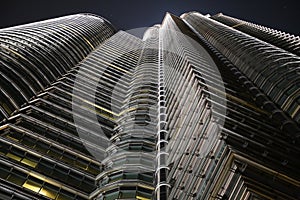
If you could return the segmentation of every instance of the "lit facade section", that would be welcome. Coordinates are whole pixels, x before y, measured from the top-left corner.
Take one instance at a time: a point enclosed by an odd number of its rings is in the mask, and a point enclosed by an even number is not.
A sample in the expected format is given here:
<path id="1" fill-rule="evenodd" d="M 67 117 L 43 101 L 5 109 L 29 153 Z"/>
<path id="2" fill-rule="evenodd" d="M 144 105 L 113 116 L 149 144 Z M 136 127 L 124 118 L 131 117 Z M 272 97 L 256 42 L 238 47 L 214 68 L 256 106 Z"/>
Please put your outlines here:
<path id="1" fill-rule="evenodd" d="M 0 104 L 0 199 L 53 199 L 57 200 L 88 199 L 104 200 L 125 199 L 175 199 L 299 199 L 299 133 L 299 92 L 297 71 L 299 60 L 296 44 L 297 38 L 219 14 L 211 17 L 191 12 L 178 17 L 167 13 L 161 25 L 150 26 L 141 39 L 123 31 L 116 32 L 110 23 L 101 17 L 89 14 L 79 14 L 0 30 Z"/>

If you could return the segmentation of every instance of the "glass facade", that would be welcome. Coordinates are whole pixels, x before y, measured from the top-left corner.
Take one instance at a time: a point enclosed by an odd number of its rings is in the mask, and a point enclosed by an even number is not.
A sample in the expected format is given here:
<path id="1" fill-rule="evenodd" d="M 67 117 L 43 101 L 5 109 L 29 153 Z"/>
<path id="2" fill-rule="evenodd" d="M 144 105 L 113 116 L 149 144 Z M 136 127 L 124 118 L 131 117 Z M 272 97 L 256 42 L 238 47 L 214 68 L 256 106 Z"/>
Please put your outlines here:
<path id="1" fill-rule="evenodd" d="M 276 30 L 256 24 L 242 20 L 238 19 L 220 13 L 218 14 L 211 17 L 211 18 L 224 24 L 232 27 L 243 32 L 274 45 L 290 52 L 299 56 L 300 54 L 300 40 L 299 36 L 297 36 L 281 31 Z"/>
<path id="2" fill-rule="evenodd" d="M 123 31 L 118 31 L 104 18 L 90 14 L 77 14 L 0 30 L 0 199 L 52 199 L 56 200 L 91 199 L 99 200 L 132 199 L 146 200 L 185 199 L 299 199 L 300 164 L 299 133 L 299 101 L 298 72 L 299 58 L 298 37 L 220 14 L 212 16 L 191 12 L 178 17 L 167 13 L 161 24 L 148 28 L 141 39 Z"/>
<path id="3" fill-rule="evenodd" d="M 54 199 L 59 200 L 70 199 L 88 199 L 90 194 L 97 188 L 94 178 L 105 169 L 103 164 L 95 159 L 87 147 L 93 148 L 97 153 L 102 154 L 104 150 L 91 143 L 80 139 L 74 123 L 72 108 L 72 95 L 74 79 L 78 69 L 77 64 L 104 41 L 114 34 L 115 30 L 107 21 L 102 18 L 88 14 L 79 14 L 0 30 L 1 54 L 0 58 L 1 66 L 1 125 L 0 150 L 1 174 L 0 199 Z M 103 123 L 106 129 L 110 131 L 112 124 L 107 117 L 102 117 Z M 73 113 L 88 123 L 89 119 L 80 113 Z M 93 130 L 84 129 L 85 134 L 96 135 Z M 93 66 L 85 69 L 90 70 Z M 90 112 L 86 107 L 86 112 Z"/>

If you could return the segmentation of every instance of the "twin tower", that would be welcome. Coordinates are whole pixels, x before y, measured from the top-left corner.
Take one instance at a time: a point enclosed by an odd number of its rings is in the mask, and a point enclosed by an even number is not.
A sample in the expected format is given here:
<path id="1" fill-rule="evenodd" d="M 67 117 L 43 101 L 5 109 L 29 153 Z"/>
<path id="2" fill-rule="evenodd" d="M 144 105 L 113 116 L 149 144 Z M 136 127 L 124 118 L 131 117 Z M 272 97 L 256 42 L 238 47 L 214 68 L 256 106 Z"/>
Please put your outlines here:
<path id="1" fill-rule="evenodd" d="M 300 38 L 292 35 L 220 14 L 211 16 L 189 11 L 179 17 L 167 13 L 162 23 L 146 29 L 142 38 L 134 35 L 142 30 L 118 31 L 104 18 L 90 14 L 77 14 L 0 30 L 0 199 L 30 200 L 35 199 L 74 200 L 93 199 L 97 200 L 134 199 L 142 200 L 231 199 L 259 200 L 272 199 L 300 199 L 300 148 L 299 144 L 300 128 Z"/>

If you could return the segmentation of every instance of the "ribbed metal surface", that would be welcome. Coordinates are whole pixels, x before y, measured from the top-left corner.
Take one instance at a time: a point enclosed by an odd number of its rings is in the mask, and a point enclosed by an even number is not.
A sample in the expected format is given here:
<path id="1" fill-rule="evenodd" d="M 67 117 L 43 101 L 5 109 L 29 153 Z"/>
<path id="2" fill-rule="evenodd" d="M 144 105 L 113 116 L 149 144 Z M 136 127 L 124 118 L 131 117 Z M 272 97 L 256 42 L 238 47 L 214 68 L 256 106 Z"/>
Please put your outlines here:
<path id="1" fill-rule="evenodd" d="M 122 31 L 115 33 L 110 23 L 100 17 L 88 14 L 79 14 L 1 30 L 0 35 L 1 53 L 0 58 L 1 86 L 0 90 L 2 119 L 6 119 L 0 127 L 0 199 L 45 199 L 66 200 L 96 199 L 100 200 L 131 199 L 149 200 L 154 199 L 262 199 L 266 198 L 283 200 L 299 198 L 299 172 L 298 121 L 299 116 L 298 107 L 297 69 L 299 57 L 273 45 L 234 29 L 242 26 L 229 27 L 196 12 L 183 14 L 180 18 L 168 13 L 161 24 L 148 28 L 142 39 Z"/>
<path id="2" fill-rule="evenodd" d="M 113 34 L 114 30 L 111 25 L 100 17 L 87 14 L 79 14 L 58 18 L 0 30 L 0 60 L 1 70 L 0 79 L 1 83 L 0 94 L 1 99 L 0 112 L 0 121 L 10 116 L 15 111 L 37 94 L 42 91 L 48 86 L 55 81 L 78 63 L 102 42 Z"/>
<path id="3" fill-rule="evenodd" d="M 167 199 L 193 199 L 199 190 L 206 187 L 202 185 L 207 181 L 201 178 L 201 174 L 209 173 L 206 169 L 206 167 L 212 168 L 214 164 L 209 156 L 214 153 L 220 142 L 220 138 L 219 125 L 216 121 L 221 118 L 213 114 L 218 108 L 216 98 L 212 98 L 212 95 L 216 95 L 214 89 L 219 89 L 218 85 L 223 81 L 218 76 L 215 63 L 207 53 L 192 37 L 191 33 L 186 32 L 188 28 L 178 17 L 167 14 L 162 25 L 162 38 L 163 48 L 165 52 L 163 56 L 165 76 L 164 80 L 166 93 L 165 95 L 167 112 L 167 128 L 168 132 L 167 136 L 168 144 L 167 148 L 169 165 L 170 169 L 168 173 L 167 183 L 170 185 L 170 193 Z M 214 107 L 215 111 L 211 108 L 214 103 Z"/>
<path id="4" fill-rule="evenodd" d="M 111 63 L 114 68 L 121 72 L 121 75 L 111 74 L 110 80 L 114 86 L 110 90 L 110 98 L 115 99 L 110 102 L 112 111 L 120 113 L 112 119 L 116 124 L 113 130 L 109 136 L 111 142 L 110 146 L 106 149 L 107 156 L 102 162 L 105 166 L 104 171 L 96 177 L 99 187 L 91 196 L 97 199 L 151 199 L 154 191 L 153 181 L 154 171 L 155 150 L 157 99 L 157 59 L 157 51 L 153 51 L 152 47 L 156 42 L 151 37 L 144 40 L 144 41 L 129 34 L 121 31 L 116 34 L 98 50 L 95 56 L 100 60 L 105 60 L 106 63 Z M 116 105 L 117 101 L 120 105 Z"/>
<path id="5" fill-rule="evenodd" d="M 295 121 L 299 122 L 300 118 L 300 107 L 298 101 L 299 96 L 298 77 L 298 71 L 300 59 L 299 57 L 284 50 L 236 30 L 230 28 L 220 23 L 210 19 L 198 13 L 190 13 L 184 17 L 190 24 L 223 54 L 249 78 L 274 102 L 281 107 L 281 109 L 289 114 Z M 299 130 L 295 127 L 293 128 L 289 127 L 292 122 L 288 122 L 288 120 L 283 120 L 286 126 L 283 125 L 284 130 L 294 138 L 299 136 Z"/>
<path id="6" fill-rule="evenodd" d="M 281 48 L 286 50 L 299 56 L 300 56 L 300 37 L 287 33 L 256 24 L 242 20 L 228 16 L 225 15 L 221 13 L 210 17 L 213 19 L 231 27 L 241 31 L 262 40 Z"/>
<path id="7" fill-rule="evenodd" d="M 205 182 L 200 181 L 196 184 L 200 189 L 193 192 L 196 199 L 207 199 L 211 198 L 220 199 L 237 199 L 260 198 L 265 197 L 283 199 L 296 199 L 298 196 L 297 190 L 299 178 L 296 171 L 299 165 L 297 158 L 299 155 L 299 148 L 294 143 L 298 141 L 292 135 L 297 130 L 297 126 L 295 122 L 291 122 L 295 129 L 289 133 L 284 131 L 288 129 L 282 129 L 282 123 L 285 121 L 291 121 L 280 108 L 276 107 L 276 102 L 271 102 L 267 95 L 259 88 L 254 84 L 256 79 L 251 79 L 244 74 L 240 67 L 244 64 L 241 59 L 251 59 L 248 54 L 242 55 L 238 62 L 230 59 L 234 56 L 240 55 L 233 51 L 235 45 L 239 45 L 238 39 L 229 41 L 228 37 L 223 34 L 232 31 L 230 28 L 212 23 L 207 17 L 200 14 L 191 12 L 183 15 L 182 17 L 186 23 L 200 39 L 200 43 L 207 49 L 217 63 L 226 88 L 227 110 L 225 124 L 222 130 L 222 141 L 216 146 L 216 150 L 211 158 L 213 165 L 209 166 L 199 174 L 199 180 L 205 180 Z M 250 45 L 241 48 L 240 50 L 244 50 L 251 49 L 255 52 L 256 48 Z M 235 35 L 243 35 L 245 39 L 260 41 L 244 35 L 240 33 Z M 267 181 L 275 177 L 279 177 L 276 181 L 272 182 Z M 216 34 L 220 31 L 222 34 Z M 252 66 L 257 64 L 253 62 Z M 268 192 L 272 189 L 272 193 Z"/>
<path id="8" fill-rule="evenodd" d="M 88 199 L 90 194 L 96 189 L 95 178 L 104 168 L 102 164 L 94 158 L 94 154 L 104 154 L 105 150 L 96 142 L 91 142 L 80 139 L 76 128 L 81 129 L 85 134 L 95 138 L 99 137 L 92 126 L 88 127 L 77 127 L 72 118 L 76 116 L 85 123 L 91 123 L 87 115 L 93 111 L 88 109 L 91 102 L 85 102 L 81 104 L 84 111 L 80 113 L 72 109 L 72 98 L 79 98 L 85 95 L 89 90 L 81 91 L 80 95 L 75 97 L 72 93 L 77 74 L 80 68 L 77 64 L 85 58 L 90 52 L 104 41 L 114 34 L 114 30 L 110 24 L 100 17 L 87 14 L 78 14 L 0 30 L 1 59 L 1 116 L 8 118 L 2 125 L 0 129 L 0 160 L 1 164 L 0 199 Z M 112 132 L 112 122 L 107 122 L 107 116 L 100 115 L 99 120 L 104 122 L 101 127 L 107 132 Z M 91 64 L 86 66 L 84 75 L 92 78 L 97 70 L 95 66 Z M 85 85 L 89 84 L 90 80 L 85 80 Z M 94 149 L 94 152 L 90 152 L 86 149 Z"/>

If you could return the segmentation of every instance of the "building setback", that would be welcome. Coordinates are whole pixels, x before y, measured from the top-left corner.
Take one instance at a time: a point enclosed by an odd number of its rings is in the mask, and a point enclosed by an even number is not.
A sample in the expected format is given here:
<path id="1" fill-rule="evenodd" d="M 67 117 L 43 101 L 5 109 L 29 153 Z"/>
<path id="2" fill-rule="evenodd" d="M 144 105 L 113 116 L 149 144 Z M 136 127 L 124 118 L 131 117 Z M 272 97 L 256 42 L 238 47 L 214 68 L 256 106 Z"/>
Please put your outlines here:
<path id="1" fill-rule="evenodd" d="M 53 199 L 57 200 L 90 199 L 102 200 L 125 199 L 179 199 L 260 199 L 300 199 L 299 127 L 300 115 L 299 99 L 300 95 L 299 78 L 299 37 L 220 14 L 210 16 L 190 11 L 179 17 L 167 13 L 161 24 L 148 28 L 141 39 L 125 31 L 118 31 L 104 18 L 89 14 L 77 14 L 0 30 L 0 199 Z"/>

